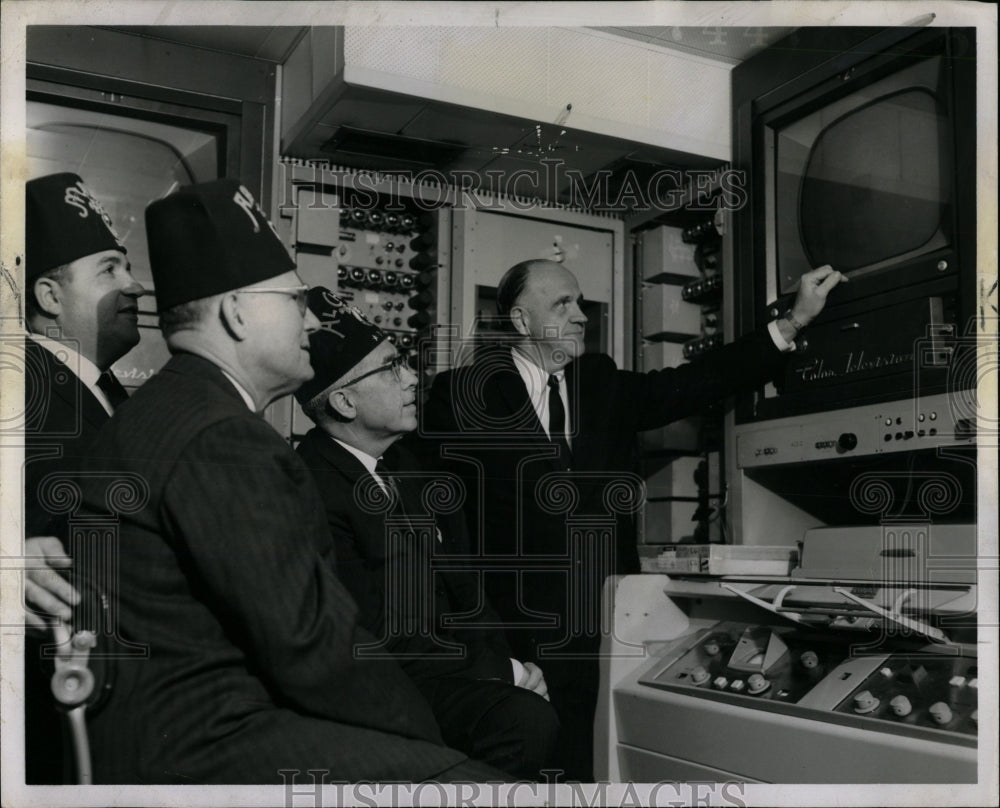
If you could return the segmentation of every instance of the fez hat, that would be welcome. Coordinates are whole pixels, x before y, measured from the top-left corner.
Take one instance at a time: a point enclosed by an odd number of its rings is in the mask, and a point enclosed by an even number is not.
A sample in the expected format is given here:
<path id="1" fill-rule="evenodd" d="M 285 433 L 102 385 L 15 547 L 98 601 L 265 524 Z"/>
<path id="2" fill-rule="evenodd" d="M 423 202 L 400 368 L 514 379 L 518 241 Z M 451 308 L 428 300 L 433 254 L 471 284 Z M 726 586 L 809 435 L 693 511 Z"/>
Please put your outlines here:
<path id="1" fill-rule="evenodd" d="M 108 250 L 127 251 L 112 226 L 110 217 L 79 176 L 72 173 L 58 173 L 26 182 L 26 236 L 25 251 L 26 279 L 30 284 L 48 270 L 64 265 L 83 257 Z"/>
<path id="2" fill-rule="evenodd" d="M 295 265 L 271 224 L 248 190 L 236 180 L 225 179 L 181 188 L 174 193 L 149 205 L 145 213 L 150 262 L 159 312 L 163 312 L 175 306 L 241 288 L 292 271 Z"/>
<path id="3" fill-rule="evenodd" d="M 387 338 L 387 333 L 374 324 L 358 309 L 324 287 L 313 287 L 308 294 L 308 306 L 319 322 L 318 329 L 310 334 L 310 358 L 314 373 L 314 377 L 301 386 L 295 394 L 300 404 L 305 404 L 345 375 Z"/>

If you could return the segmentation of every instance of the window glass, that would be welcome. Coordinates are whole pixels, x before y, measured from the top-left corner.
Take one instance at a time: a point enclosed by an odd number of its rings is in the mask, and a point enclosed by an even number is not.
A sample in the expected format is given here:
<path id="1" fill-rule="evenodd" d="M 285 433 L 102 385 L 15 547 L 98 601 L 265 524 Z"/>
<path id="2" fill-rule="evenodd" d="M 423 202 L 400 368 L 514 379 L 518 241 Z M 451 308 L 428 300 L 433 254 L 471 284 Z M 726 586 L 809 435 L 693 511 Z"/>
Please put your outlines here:
<path id="1" fill-rule="evenodd" d="M 106 112 L 27 100 L 27 150 L 29 179 L 61 172 L 77 173 L 103 204 L 127 250 L 134 277 L 149 290 L 154 290 L 149 264 L 144 219 L 145 206 L 183 185 L 212 180 L 219 176 L 220 138 L 217 134 Z M 140 299 L 140 344 L 113 366 L 125 387 L 137 387 L 159 369 L 169 356 L 158 327 L 155 299 L 151 294 Z"/>

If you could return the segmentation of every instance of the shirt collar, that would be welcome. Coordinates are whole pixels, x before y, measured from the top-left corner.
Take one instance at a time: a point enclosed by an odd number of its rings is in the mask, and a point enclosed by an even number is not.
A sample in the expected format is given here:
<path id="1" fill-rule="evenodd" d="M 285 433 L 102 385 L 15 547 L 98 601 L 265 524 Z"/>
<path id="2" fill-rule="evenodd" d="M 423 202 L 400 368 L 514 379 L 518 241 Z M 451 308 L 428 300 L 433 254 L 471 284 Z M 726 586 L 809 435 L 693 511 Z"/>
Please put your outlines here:
<path id="1" fill-rule="evenodd" d="M 511 354 L 515 365 L 522 377 L 529 378 L 541 385 L 539 389 L 545 389 L 548 383 L 549 374 L 542 368 L 533 362 L 523 353 L 515 348 L 511 348 Z M 553 374 L 562 383 L 565 376 L 565 367 Z"/>
<path id="2" fill-rule="evenodd" d="M 253 399 L 245 388 L 228 372 L 224 369 L 220 367 L 221 371 L 225 376 L 234 386 L 248 408 L 253 412 L 257 412 L 257 408 Z"/>
<path id="3" fill-rule="evenodd" d="M 57 360 L 64 364 L 89 388 L 95 388 L 102 373 L 94 363 L 82 355 L 65 343 L 37 333 L 29 333 L 29 337 L 39 345 L 54 355 Z"/>
<path id="4" fill-rule="evenodd" d="M 370 474 L 375 474 L 375 468 L 377 463 L 377 459 L 363 451 L 337 438 L 329 436 L 346 450 L 356 457 Z"/>

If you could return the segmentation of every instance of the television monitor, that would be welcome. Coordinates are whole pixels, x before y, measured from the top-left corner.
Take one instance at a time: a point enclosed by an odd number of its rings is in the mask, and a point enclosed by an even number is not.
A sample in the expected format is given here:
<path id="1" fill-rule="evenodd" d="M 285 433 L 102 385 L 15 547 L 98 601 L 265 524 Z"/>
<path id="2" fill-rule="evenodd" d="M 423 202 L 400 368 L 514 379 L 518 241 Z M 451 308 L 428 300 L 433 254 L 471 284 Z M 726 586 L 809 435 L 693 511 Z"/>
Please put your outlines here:
<path id="1" fill-rule="evenodd" d="M 851 280 L 836 287 L 774 384 L 739 398 L 736 422 L 757 421 L 911 397 L 919 386 L 921 393 L 942 392 L 959 382 L 953 369 L 975 307 L 976 64 L 975 33 L 972 29 L 803 29 L 736 67 L 733 73 L 734 169 L 745 176 L 748 204 L 733 212 L 733 281 L 731 287 L 734 337 L 760 328 L 790 307 L 805 272 L 828 263 Z"/>
<path id="2" fill-rule="evenodd" d="M 814 267 L 829 264 L 852 276 L 873 271 L 951 245 L 952 164 L 947 95 L 943 81 L 943 57 L 936 56 L 909 66 L 772 131 L 773 181 L 767 185 L 772 193 L 776 224 L 774 258 L 779 295 L 796 291 L 800 276 Z"/>

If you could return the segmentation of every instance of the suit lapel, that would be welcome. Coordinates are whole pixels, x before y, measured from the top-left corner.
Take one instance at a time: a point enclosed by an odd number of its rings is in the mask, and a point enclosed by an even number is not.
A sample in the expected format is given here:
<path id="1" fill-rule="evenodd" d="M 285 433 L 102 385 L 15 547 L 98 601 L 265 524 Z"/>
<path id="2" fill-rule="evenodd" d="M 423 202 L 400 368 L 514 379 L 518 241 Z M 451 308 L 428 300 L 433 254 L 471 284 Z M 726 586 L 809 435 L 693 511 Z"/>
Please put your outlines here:
<path id="1" fill-rule="evenodd" d="M 589 445 L 587 437 L 587 417 L 589 413 L 581 382 L 580 364 L 578 360 L 570 363 L 566 368 L 565 378 L 569 405 L 568 410 L 572 433 L 573 468 L 585 468 Z"/>
<path id="2" fill-rule="evenodd" d="M 500 347 L 491 359 L 494 369 L 490 377 L 491 383 L 487 393 L 487 408 L 490 408 L 490 395 L 494 396 L 499 403 L 497 415 L 510 424 L 511 440 L 518 442 L 532 441 L 546 447 L 553 446 L 539 419 L 528 393 L 527 388 L 513 360 L 510 347 Z M 563 468 L 557 455 L 544 459 L 555 471 Z"/>
<path id="3" fill-rule="evenodd" d="M 492 391 L 503 404 L 504 414 L 509 418 L 515 416 L 517 420 L 511 424 L 512 431 L 533 435 L 547 441 L 547 436 L 538 418 L 524 382 L 513 360 L 510 347 L 497 348 L 497 353 L 494 359 L 496 369 L 490 377 Z"/>
<path id="4" fill-rule="evenodd" d="M 25 343 L 25 351 L 32 354 L 34 358 L 44 366 L 50 392 L 66 406 L 68 411 L 74 413 L 79 412 L 82 422 L 97 431 L 110 417 L 97 398 L 69 366 L 57 360 L 51 352 L 27 339 Z M 65 381 L 59 382 L 62 374 L 66 375 Z"/>
<path id="5" fill-rule="evenodd" d="M 315 445 L 319 453 L 332 469 L 336 471 L 343 478 L 351 496 L 355 496 L 356 486 L 363 480 L 374 479 L 359 459 L 329 436 L 320 431 L 315 438 Z M 384 515 L 378 514 L 364 514 L 365 521 L 377 522 L 380 534 L 384 528 L 385 516 L 403 517 L 410 525 L 409 510 L 401 501 Z M 396 478 L 396 484 L 400 492 L 400 498 L 413 504 L 414 500 L 407 488 L 408 483 L 405 478 Z"/>

